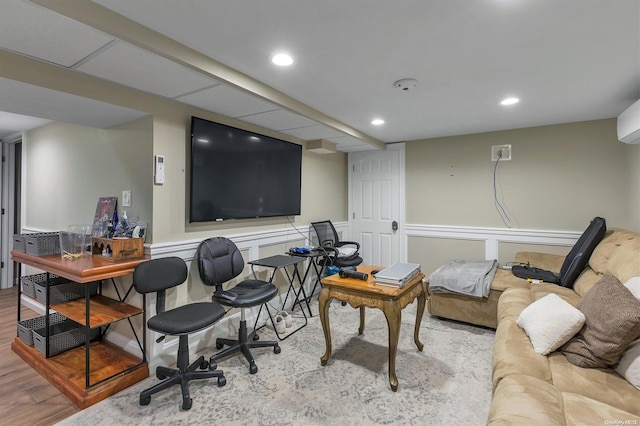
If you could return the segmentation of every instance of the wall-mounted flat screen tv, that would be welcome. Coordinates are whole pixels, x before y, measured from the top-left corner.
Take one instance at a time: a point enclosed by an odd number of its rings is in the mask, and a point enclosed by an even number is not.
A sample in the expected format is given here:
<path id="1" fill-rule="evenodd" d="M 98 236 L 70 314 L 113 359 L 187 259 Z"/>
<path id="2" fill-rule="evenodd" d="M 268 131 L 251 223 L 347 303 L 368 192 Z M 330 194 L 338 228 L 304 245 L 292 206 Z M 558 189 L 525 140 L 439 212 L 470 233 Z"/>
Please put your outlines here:
<path id="1" fill-rule="evenodd" d="M 237 219 L 299 215 L 301 207 L 301 175 L 302 147 L 297 144 L 198 118 L 193 116 L 191 122 L 190 203 L 189 218 L 190 222 L 204 222 Z"/>

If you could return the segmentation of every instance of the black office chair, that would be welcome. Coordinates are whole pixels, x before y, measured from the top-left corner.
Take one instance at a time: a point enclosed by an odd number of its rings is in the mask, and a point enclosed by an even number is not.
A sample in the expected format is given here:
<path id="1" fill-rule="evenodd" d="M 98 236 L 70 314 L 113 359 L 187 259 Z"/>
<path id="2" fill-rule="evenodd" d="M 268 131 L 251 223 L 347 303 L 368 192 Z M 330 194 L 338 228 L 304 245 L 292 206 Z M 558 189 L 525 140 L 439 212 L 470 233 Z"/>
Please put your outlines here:
<path id="1" fill-rule="evenodd" d="M 181 407 L 185 410 L 189 410 L 193 404 L 189 392 L 188 381 L 196 379 L 203 379 L 217 377 L 217 386 L 223 386 L 227 383 L 222 371 L 211 367 L 202 355 L 189 365 L 189 358 L 188 335 L 211 326 L 224 316 L 226 312 L 221 304 L 214 302 L 201 302 L 180 306 L 170 310 L 165 310 L 166 290 L 184 283 L 187 278 L 187 267 L 183 259 L 176 257 L 166 257 L 147 261 L 138 265 L 135 269 L 133 275 L 133 285 L 137 292 L 143 295 L 143 303 L 146 303 L 146 293 L 157 292 L 156 309 L 157 315 L 147 320 L 145 315 L 145 320 L 149 329 L 165 335 L 179 336 L 179 344 L 177 356 L 177 370 L 159 365 L 156 370 L 156 376 L 161 382 L 141 392 L 140 397 L 140 405 L 149 405 L 152 395 L 178 383 L 181 387 L 183 402 Z M 208 371 L 197 371 L 198 368 L 205 370 L 209 367 Z"/>
<path id="2" fill-rule="evenodd" d="M 239 275 L 244 270 L 244 261 L 240 252 L 235 244 L 229 239 L 222 237 L 212 237 L 201 242 L 196 253 L 196 258 L 200 276 L 203 283 L 215 287 L 213 301 L 218 302 L 223 305 L 241 309 L 241 319 L 238 334 L 238 340 L 218 338 L 216 344 L 217 349 L 222 349 L 226 345 L 230 347 L 211 356 L 209 362 L 210 366 L 217 366 L 217 361 L 237 352 L 241 352 L 249 363 L 249 372 L 254 375 L 258 370 L 249 348 L 264 347 L 272 347 L 275 354 L 279 354 L 281 350 L 277 341 L 258 341 L 259 337 L 255 330 L 249 335 L 247 329 L 244 309 L 262 305 L 272 299 L 278 292 L 277 287 L 269 282 L 252 279 L 246 279 L 226 291 L 223 285 Z"/>
<path id="3" fill-rule="evenodd" d="M 336 266 L 340 268 L 345 267 L 355 267 L 364 261 L 359 255 L 360 243 L 352 241 L 340 241 L 336 230 L 331 221 L 312 222 L 311 224 L 317 236 L 319 246 L 325 250 L 326 255 L 319 259 L 319 262 L 323 267 Z"/>

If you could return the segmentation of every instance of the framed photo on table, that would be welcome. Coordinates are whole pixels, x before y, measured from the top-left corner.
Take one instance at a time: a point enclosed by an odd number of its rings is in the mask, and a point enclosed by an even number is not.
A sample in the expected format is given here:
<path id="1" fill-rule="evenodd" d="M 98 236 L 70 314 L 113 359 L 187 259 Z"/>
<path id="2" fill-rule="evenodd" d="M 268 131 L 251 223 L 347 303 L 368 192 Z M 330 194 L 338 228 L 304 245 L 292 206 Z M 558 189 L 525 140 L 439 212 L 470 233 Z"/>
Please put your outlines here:
<path id="1" fill-rule="evenodd" d="M 92 237 L 103 237 L 106 233 L 109 222 L 112 222 L 117 206 L 117 197 L 100 197 L 98 201 L 92 227 Z"/>

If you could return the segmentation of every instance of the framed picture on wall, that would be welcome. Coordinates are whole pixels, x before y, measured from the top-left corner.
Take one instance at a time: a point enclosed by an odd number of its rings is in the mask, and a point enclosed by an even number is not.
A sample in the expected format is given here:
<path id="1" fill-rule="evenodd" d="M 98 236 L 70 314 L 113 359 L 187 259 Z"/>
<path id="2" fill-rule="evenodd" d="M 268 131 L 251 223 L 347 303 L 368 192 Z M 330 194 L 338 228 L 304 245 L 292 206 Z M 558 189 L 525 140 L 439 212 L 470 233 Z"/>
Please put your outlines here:
<path id="1" fill-rule="evenodd" d="M 117 197 L 100 197 L 98 201 L 92 227 L 92 237 L 101 237 L 106 236 L 108 224 L 113 221 L 114 214 L 117 207 Z"/>

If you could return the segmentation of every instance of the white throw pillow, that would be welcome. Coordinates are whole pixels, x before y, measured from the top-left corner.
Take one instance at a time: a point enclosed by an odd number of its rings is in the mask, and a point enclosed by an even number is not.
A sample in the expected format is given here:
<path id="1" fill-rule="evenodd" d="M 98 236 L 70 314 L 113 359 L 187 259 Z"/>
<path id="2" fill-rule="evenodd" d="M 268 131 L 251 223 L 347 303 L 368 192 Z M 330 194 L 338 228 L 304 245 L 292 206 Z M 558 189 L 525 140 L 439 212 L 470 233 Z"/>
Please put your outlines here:
<path id="1" fill-rule="evenodd" d="M 640 276 L 638 277 L 633 277 L 628 280 L 624 285 L 627 289 L 629 289 L 636 299 L 640 300 Z"/>
<path id="2" fill-rule="evenodd" d="M 638 389 L 640 390 L 640 338 L 630 345 L 628 349 L 624 353 L 619 363 L 615 366 L 615 370 L 630 383 Z"/>
<path id="3" fill-rule="evenodd" d="M 531 304 L 524 309 L 517 320 L 517 324 L 523 329 L 529 337 L 535 351 L 543 355 L 547 355 L 560 347 L 568 341 L 581 329 L 585 322 L 585 317 L 582 312 L 555 294 L 551 293 Z"/>

